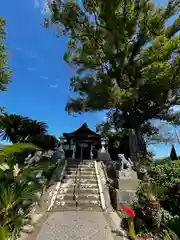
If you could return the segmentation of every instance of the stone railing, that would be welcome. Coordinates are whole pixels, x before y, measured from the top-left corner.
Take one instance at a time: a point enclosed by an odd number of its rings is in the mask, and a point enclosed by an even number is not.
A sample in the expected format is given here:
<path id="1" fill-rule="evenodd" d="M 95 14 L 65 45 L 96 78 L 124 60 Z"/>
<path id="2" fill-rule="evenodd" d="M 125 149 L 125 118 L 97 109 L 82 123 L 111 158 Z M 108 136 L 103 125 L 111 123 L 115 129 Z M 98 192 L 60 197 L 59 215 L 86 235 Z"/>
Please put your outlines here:
<path id="1" fill-rule="evenodd" d="M 54 173 L 53 173 L 48 185 L 49 188 L 53 183 L 54 183 L 58 181 L 61 175 L 66 161 L 65 162 L 65 158 L 57 158 L 56 161 L 57 161 L 57 165 L 54 171 Z"/>

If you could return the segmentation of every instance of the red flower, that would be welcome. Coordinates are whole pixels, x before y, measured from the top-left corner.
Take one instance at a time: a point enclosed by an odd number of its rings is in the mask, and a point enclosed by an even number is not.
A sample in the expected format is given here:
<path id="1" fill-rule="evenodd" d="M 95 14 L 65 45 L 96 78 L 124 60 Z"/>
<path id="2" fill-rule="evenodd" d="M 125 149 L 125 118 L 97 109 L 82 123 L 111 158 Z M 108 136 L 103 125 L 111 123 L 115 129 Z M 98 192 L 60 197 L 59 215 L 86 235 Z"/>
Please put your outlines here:
<path id="1" fill-rule="evenodd" d="M 122 212 L 123 211 L 130 217 L 134 217 L 135 215 L 135 214 L 134 210 L 130 208 L 125 205 L 122 205 L 121 210 L 122 208 Z"/>

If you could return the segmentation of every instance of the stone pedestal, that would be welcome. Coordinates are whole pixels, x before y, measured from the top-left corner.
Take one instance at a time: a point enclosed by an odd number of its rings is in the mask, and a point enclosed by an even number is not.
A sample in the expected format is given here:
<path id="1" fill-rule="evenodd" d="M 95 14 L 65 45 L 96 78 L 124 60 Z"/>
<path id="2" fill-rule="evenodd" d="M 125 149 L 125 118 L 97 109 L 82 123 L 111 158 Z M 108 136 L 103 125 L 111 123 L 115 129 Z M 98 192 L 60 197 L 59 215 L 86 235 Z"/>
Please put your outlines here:
<path id="1" fill-rule="evenodd" d="M 117 171 L 118 185 L 117 194 L 116 192 L 117 200 L 117 208 L 120 208 L 120 203 L 125 201 L 131 203 L 135 200 L 136 196 L 136 191 L 140 183 L 140 181 L 137 177 L 137 173 L 134 171 L 130 169 L 127 170 Z"/>

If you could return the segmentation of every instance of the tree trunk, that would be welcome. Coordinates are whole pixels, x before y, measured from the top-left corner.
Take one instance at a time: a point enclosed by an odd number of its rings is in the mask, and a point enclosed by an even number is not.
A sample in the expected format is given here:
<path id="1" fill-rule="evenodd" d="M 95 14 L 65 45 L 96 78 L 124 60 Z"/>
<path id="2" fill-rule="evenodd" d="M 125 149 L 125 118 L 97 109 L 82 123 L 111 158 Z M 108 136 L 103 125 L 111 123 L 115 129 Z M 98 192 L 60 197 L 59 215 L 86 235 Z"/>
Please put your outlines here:
<path id="1" fill-rule="evenodd" d="M 136 129 L 135 127 L 136 138 L 137 136 L 137 141 L 138 149 L 140 154 L 145 155 L 147 152 L 146 144 L 142 134 L 141 129 L 142 128 L 138 127 Z"/>

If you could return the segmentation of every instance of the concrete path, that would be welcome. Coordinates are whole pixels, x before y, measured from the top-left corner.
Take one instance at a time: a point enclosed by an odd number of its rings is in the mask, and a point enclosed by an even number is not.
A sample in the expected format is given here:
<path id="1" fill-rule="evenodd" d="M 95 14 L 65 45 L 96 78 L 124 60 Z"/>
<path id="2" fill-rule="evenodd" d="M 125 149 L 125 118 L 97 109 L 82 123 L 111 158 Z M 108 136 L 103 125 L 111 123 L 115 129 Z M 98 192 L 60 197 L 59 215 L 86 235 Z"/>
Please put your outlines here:
<path id="1" fill-rule="evenodd" d="M 47 220 L 42 227 L 36 239 L 37 240 L 113 240 L 111 232 L 102 212 L 79 211 L 68 211 L 66 212 L 55 212 L 50 215 Z"/>

